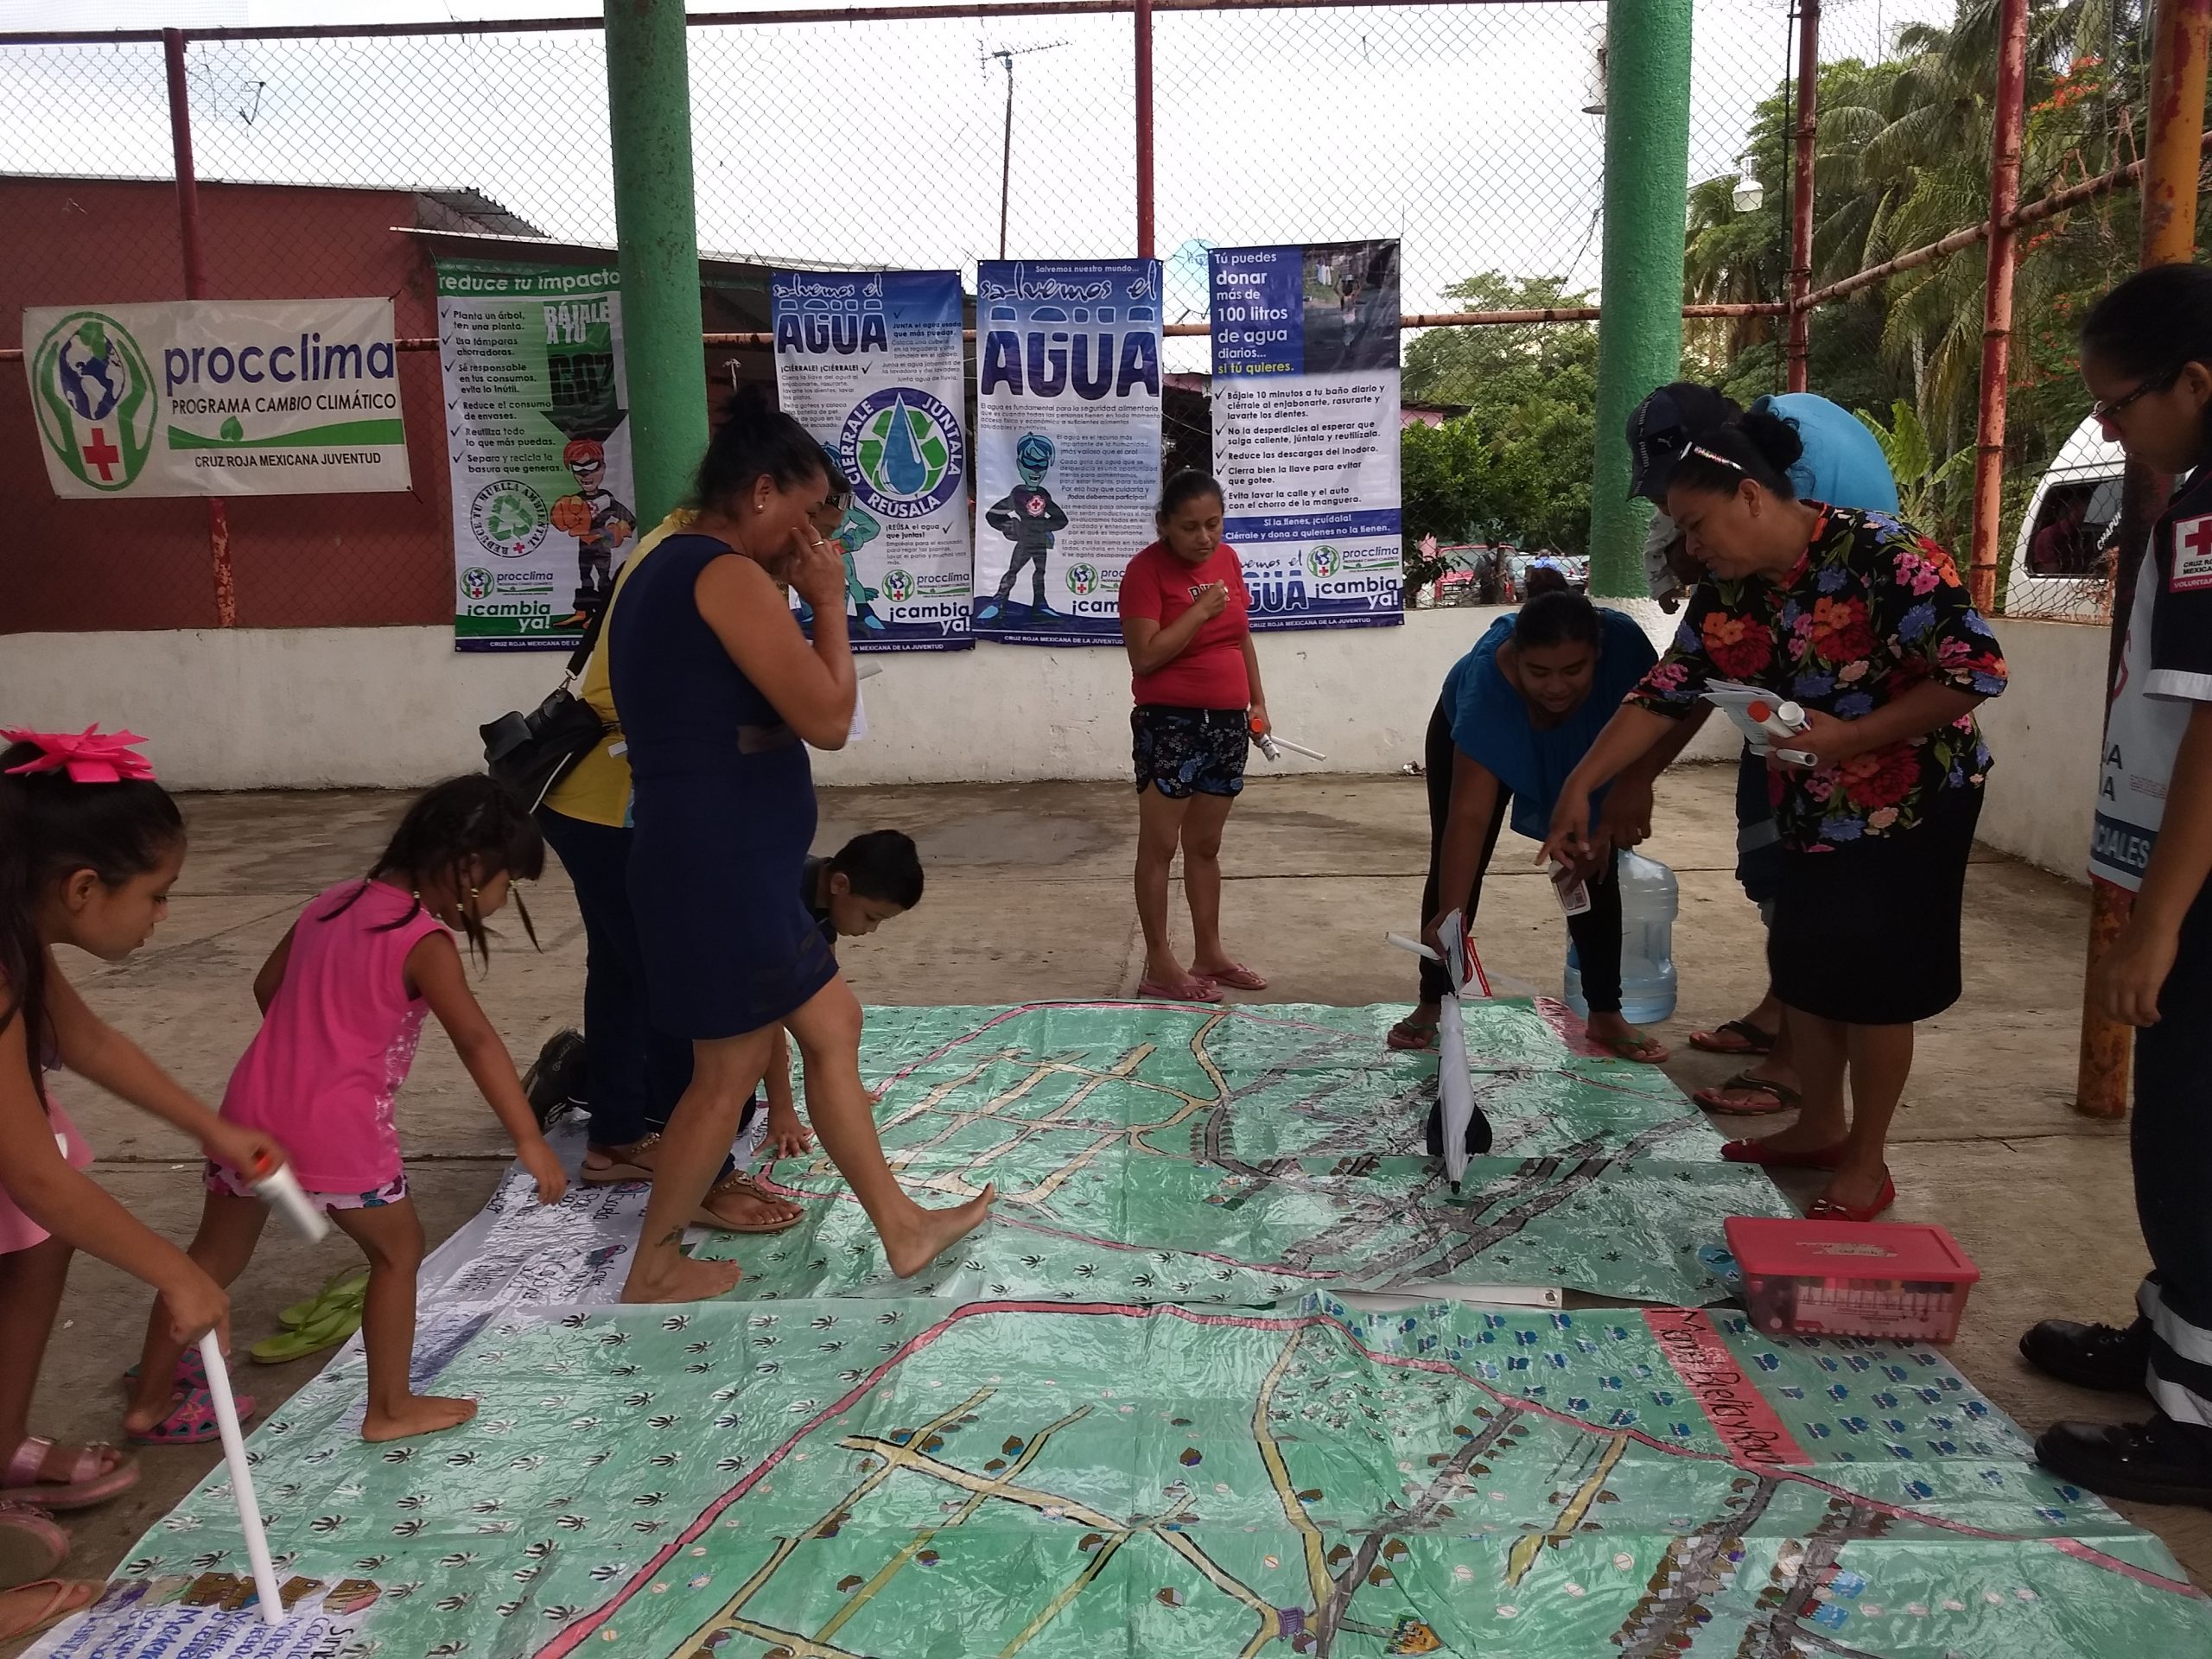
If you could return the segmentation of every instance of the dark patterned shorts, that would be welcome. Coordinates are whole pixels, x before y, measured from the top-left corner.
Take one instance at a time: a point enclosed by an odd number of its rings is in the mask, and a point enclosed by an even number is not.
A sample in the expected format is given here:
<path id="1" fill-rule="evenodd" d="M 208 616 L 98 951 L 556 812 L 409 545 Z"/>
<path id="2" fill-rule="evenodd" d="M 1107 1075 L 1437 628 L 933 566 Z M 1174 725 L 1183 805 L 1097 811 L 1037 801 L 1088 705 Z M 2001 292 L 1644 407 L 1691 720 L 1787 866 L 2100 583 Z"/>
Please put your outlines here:
<path id="1" fill-rule="evenodd" d="M 1249 746 L 1247 711 L 1139 704 L 1131 715 L 1135 785 L 1140 791 L 1154 785 L 1168 799 L 1185 799 L 1195 794 L 1231 798 L 1241 792 Z"/>

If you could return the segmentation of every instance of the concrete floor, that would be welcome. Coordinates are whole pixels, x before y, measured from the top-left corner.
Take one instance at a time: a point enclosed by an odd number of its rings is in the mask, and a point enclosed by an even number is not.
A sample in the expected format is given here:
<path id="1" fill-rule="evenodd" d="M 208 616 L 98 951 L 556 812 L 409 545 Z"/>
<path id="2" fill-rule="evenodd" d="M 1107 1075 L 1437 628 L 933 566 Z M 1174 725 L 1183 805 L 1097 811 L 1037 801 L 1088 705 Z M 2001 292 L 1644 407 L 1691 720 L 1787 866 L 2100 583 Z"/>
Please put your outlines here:
<path id="1" fill-rule="evenodd" d="M 2145 1261 L 2132 1212 L 2125 1125 L 2093 1122 L 2070 1111 L 2086 890 L 1990 854 L 1976 861 L 1968 885 L 1967 995 L 1958 1008 L 1923 1029 L 1918 1065 L 1894 1135 L 1899 1218 L 1942 1221 L 1983 1269 L 1955 1357 L 1977 1383 L 2031 1431 L 2059 1415 L 2131 1416 L 2142 1408 L 2039 1379 L 2015 1355 L 2018 1332 L 2044 1315 L 2125 1318 Z M 1135 814 L 1127 789 L 1092 784 L 825 791 L 819 845 L 828 849 L 861 828 L 901 827 L 918 837 L 930 873 L 929 897 L 914 914 L 844 952 L 844 968 L 865 1002 L 994 1003 L 1128 994 L 1142 963 L 1127 872 Z M 370 863 L 404 804 L 395 796 L 345 794 L 203 797 L 186 804 L 194 840 L 169 921 L 146 951 L 120 968 L 73 959 L 67 969 L 98 1007 L 206 1098 L 214 1101 L 255 1023 L 251 977 L 308 896 Z M 1229 828 L 1224 912 L 1231 947 L 1273 979 L 1264 1001 L 1358 1004 L 1408 998 L 1412 966 L 1382 935 L 1414 924 L 1427 844 L 1423 784 L 1410 778 L 1255 781 Z M 1732 772 L 1700 767 L 1667 779 L 1652 852 L 1679 874 L 1681 1009 L 1662 1033 L 1681 1053 L 1666 1069 L 1688 1090 L 1719 1081 L 1730 1063 L 1687 1051 L 1685 1033 L 1748 1010 L 1764 980 L 1758 918 L 1732 881 Z M 400 1109 L 412 1185 L 434 1242 L 480 1206 L 508 1154 L 500 1132 L 434 1024 Z M 104 1263 L 80 1261 L 41 1382 L 35 1428 L 60 1438 L 99 1438 L 117 1432 L 118 1371 L 135 1357 L 148 1298 Z M 583 942 L 572 897 L 556 864 L 529 897 L 543 952 L 533 954 L 512 921 L 479 994 L 521 1064 L 580 1007 Z M 200 1210 L 195 1159 L 178 1136 L 67 1078 L 67 1103 L 102 1156 L 96 1176 L 149 1224 L 184 1241 Z M 1526 861 L 1533 846 L 1507 836 L 1481 914 L 1478 943 L 1501 990 L 1557 992 L 1565 940 L 1554 907 Z M 99 1577 L 219 1459 L 215 1447 L 142 1450 L 144 1479 L 128 1497 L 79 1518 L 68 1573 Z M 310 1249 L 273 1240 L 233 1292 L 240 1346 L 274 1328 L 274 1313 L 354 1257 L 342 1237 Z M 2123 1504 L 2166 1541 L 2200 1583 L 2212 1585 L 2212 1513 Z M 244 1369 L 241 1384 L 266 1407 L 305 1383 L 320 1361 Z"/>

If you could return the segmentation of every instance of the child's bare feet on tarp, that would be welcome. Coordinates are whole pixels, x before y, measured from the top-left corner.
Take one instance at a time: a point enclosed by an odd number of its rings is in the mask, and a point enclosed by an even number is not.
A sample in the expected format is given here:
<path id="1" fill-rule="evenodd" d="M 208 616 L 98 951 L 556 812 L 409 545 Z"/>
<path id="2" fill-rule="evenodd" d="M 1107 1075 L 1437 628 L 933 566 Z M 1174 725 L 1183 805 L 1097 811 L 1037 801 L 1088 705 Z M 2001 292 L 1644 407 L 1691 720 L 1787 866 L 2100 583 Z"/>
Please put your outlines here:
<path id="1" fill-rule="evenodd" d="M 361 1431 L 363 1440 L 376 1443 L 441 1432 L 461 1427 L 478 1414 L 478 1402 L 467 1399 L 409 1395 L 388 1410 L 372 1406 L 365 1415 Z"/>
<path id="2" fill-rule="evenodd" d="M 656 1252 L 665 1258 L 657 1273 L 646 1274 L 643 1259 L 632 1268 L 620 1300 L 627 1304 L 681 1303 L 717 1299 L 733 1291 L 742 1278 L 742 1266 L 734 1261 L 705 1261 L 676 1253 Z"/>
<path id="3" fill-rule="evenodd" d="M 983 1222 L 995 1200 L 995 1183 L 976 1198 L 963 1205 L 943 1209 L 914 1208 L 911 1218 L 895 1230 L 884 1233 L 885 1252 L 894 1274 L 902 1278 L 912 1277 Z"/>

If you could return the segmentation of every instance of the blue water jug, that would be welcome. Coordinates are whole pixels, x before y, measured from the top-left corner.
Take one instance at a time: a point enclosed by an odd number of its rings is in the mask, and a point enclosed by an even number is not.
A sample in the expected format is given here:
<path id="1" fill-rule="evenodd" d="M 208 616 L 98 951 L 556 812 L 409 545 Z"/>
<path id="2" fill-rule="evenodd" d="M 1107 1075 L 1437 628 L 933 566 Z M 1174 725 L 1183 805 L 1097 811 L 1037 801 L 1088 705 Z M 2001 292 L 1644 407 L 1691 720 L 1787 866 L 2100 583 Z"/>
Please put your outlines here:
<path id="1" fill-rule="evenodd" d="M 1677 976 L 1671 954 L 1671 929 L 1678 912 L 1679 893 L 1676 877 L 1667 865 L 1624 849 L 1617 854 L 1617 880 L 1620 889 L 1623 921 L 1623 1015 L 1631 1025 L 1648 1026 L 1671 1018 L 1677 1004 Z M 1564 999 L 1577 1016 L 1586 1019 L 1589 1012 L 1583 993 L 1579 959 L 1570 938 L 1565 969 Z"/>

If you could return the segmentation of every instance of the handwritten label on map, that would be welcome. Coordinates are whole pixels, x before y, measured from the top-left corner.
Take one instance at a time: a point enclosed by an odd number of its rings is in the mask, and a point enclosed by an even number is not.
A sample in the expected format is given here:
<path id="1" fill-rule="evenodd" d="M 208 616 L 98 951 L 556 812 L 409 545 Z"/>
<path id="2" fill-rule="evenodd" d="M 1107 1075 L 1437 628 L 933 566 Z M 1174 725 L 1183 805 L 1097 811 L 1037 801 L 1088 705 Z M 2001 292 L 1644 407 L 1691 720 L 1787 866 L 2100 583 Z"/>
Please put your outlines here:
<path id="1" fill-rule="evenodd" d="M 1670 1364 L 1695 1398 L 1732 1456 L 1742 1463 L 1774 1466 L 1804 1465 L 1813 1462 L 1765 1399 L 1703 1311 L 1678 1309 L 1648 1309 L 1643 1317 Z"/>

